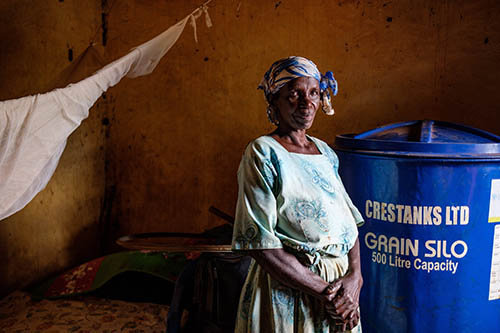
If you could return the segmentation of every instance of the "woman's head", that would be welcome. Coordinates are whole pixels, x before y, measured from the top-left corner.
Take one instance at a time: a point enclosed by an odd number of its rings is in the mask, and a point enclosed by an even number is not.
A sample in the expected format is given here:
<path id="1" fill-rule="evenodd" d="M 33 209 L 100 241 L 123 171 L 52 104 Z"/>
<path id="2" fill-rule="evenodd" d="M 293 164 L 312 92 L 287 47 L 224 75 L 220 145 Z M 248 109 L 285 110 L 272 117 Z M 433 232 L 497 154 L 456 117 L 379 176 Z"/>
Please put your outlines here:
<path id="1" fill-rule="evenodd" d="M 278 91 L 272 95 L 272 100 L 269 101 L 269 106 L 271 109 L 269 115 L 270 119 L 283 130 L 287 131 L 306 130 L 312 126 L 315 116 L 320 104 L 320 92 L 319 83 L 315 78 L 309 77 L 299 77 L 288 82 Z"/>
<path id="2" fill-rule="evenodd" d="M 312 103 L 311 106 L 315 106 L 314 111 L 314 115 L 321 103 L 324 112 L 330 115 L 334 113 L 330 103 L 329 87 L 335 96 L 337 92 L 337 84 L 331 71 L 322 76 L 317 67 L 313 62 L 308 59 L 294 56 L 275 61 L 266 73 L 259 86 L 264 92 L 268 105 L 267 112 L 270 120 L 277 125 L 278 121 L 284 110 L 279 109 L 286 106 L 294 108 L 290 98 L 290 92 L 297 95 L 296 108 L 304 110 L 304 103 Z M 299 100 L 302 95 L 307 100 Z M 291 112 L 289 108 L 285 114 Z M 303 119 L 307 120 L 308 116 Z"/>

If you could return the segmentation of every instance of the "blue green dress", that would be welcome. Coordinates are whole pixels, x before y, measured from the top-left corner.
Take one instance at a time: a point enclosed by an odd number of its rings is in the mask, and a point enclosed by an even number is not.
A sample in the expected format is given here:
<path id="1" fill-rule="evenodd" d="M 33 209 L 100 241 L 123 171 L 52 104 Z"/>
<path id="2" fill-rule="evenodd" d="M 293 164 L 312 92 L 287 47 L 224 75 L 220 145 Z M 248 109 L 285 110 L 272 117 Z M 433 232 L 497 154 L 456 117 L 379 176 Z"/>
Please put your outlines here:
<path id="1" fill-rule="evenodd" d="M 317 147 L 321 154 L 311 155 L 288 152 L 283 146 L 270 136 L 262 136 L 250 143 L 245 150 L 238 171 L 239 190 L 232 244 L 233 250 L 255 250 L 283 248 L 295 254 L 299 261 L 328 282 L 332 282 L 346 274 L 348 267 L 347 254 L 357 239 L 357 225 L 363 224 L 363 218 L 348 196 L 338 174 L 338 158 L 332 149 L 324 142 L 313 137 L 307 136 Z M 275 280 L 256 263 L 252 262 L 240 299 L 235 332 L 338 332 L 335 324 L 326 314 L 324 304 L 315 298 L 300 291 L 288 287 Z M 351 332 L 361 332 L 360 324 Z"/>

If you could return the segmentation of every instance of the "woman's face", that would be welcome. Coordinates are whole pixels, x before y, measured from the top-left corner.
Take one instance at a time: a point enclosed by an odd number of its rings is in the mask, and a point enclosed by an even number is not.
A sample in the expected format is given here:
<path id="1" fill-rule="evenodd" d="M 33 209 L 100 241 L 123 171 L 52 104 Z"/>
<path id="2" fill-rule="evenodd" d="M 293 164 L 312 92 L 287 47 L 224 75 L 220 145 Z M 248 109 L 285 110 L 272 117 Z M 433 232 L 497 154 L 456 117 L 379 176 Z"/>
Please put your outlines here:
<path id="1" fill-rule="evenodd" d="M 283 130 L 292 131 L 309 129 L 312 125 L 320 103 L 320 93 L 319 84 L 316 79 L 308 77 L 300 77 L 288 82 L 285 86 L 281 88 L 273 104 L 276 110 L 276 116 L 279 123 L 278 127 Z"/>

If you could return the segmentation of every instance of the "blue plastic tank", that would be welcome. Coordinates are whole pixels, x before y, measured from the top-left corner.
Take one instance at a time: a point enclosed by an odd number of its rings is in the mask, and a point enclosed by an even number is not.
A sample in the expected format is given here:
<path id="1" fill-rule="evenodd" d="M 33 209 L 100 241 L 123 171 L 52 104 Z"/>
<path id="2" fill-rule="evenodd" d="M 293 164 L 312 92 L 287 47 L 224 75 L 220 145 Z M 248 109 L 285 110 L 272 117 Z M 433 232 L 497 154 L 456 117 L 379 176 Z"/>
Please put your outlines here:
<path id="1" fill-rule="evenodd" d="M 366 222 L 359 230 L 362 268 L 364 283 L 360 298 L 361 318 L 364 332 L 500 332 L 500 137 L 472 127 L 440 121 L 424 120 L 391 124 L 359 134 L 338 135 L 333 146 L 340 159 L 340 175 L 354 203 L 358 207 Z"/>

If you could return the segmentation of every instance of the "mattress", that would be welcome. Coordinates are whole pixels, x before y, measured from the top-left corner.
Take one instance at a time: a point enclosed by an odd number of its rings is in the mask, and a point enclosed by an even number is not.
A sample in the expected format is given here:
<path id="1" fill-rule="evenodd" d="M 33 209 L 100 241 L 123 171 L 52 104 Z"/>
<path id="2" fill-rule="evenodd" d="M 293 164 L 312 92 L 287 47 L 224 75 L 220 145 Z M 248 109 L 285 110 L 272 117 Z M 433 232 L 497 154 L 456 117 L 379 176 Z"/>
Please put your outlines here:
<path id="1" fill-rule="evenodd" d="M 61 299 L 53 299 L 33 300 L 29 293 L 22 291 L 16 291 L 3 298 L 0 302 L 0 332 L 134 332 L 165 332 L 165 319 L 168 312 L 168 305 L 139 302 L 132 302 L 102 298 L 88 295 L 83 295 Z"/>

